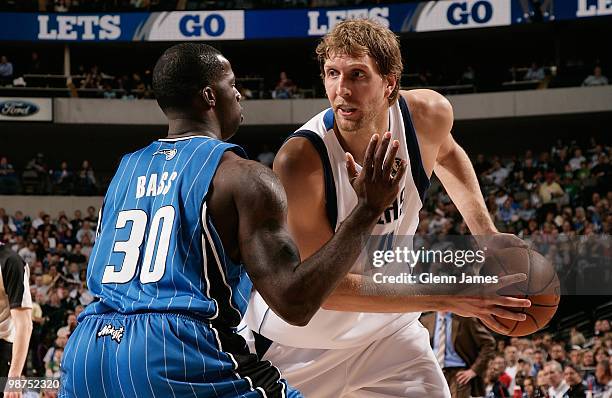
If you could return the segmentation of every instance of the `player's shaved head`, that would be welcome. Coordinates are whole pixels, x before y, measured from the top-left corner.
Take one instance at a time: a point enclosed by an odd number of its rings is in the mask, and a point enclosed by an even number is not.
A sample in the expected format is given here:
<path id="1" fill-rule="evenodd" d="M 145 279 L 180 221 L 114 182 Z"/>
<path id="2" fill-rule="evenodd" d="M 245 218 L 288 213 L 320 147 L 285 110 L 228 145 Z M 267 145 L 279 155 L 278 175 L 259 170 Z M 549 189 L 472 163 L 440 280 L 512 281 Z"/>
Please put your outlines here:
<path id="1" fill-rule="evenodd" d="M 170 109 L 175 110 L 187 110 L 192 107 L 192 100 L 207 86 L 211 85 L 224 69 L 219 57 L 221 53 L 215 48 L 205 44 L 197 43 L 183 43 L 171 47 L 164 52 L 155 65 L 152 82 L 154 94 L 161 109 L 165 112 Z"/>

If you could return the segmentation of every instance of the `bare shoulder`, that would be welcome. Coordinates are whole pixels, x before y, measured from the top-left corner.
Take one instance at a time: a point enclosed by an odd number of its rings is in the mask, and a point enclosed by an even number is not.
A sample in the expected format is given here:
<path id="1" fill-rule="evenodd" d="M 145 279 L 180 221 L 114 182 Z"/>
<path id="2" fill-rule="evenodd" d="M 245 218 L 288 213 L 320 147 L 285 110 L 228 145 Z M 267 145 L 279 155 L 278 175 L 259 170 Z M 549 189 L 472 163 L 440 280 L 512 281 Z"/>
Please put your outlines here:
<path id="1" fill-rule="evenodd" d="M 262 195 L 269 198 L 269 194 L 277 193 L 282 188 L 277 177 L 271 169 L 255 161 L 243 158 L 232 152 L 227 151 L 222 157 L 215 180 L 220 178 L 222 184 L 235 188 L 234 191 L 255 196 L 252 200 L 255 200 Z"/>
<path id="2" fill-rule="evenodd" d="M 413 90 L 400 90 L 400 93 L 408 103 L 411 112 L 428 116 L 448 116 L 452 117 L 452 107 L 448 99 L 441 94 L 433 90 L 427 89 L 415 89 Z"/>
<path id="3" fill-rule="evenodd" d="M 322 163 L 319 155 L 313 144 L 307 139 L 303 137 L 295 137 L 288 140 L 281 148 L 278 152 L 274 161 L 274 171 L 278 174 L 282 176 L 286 174 L 290 175 L 303 177 L 311 175 L 314 173 L 322 173 Z"/>
<path id="4" fill-rule="evenodd" d="M 417 132 L 420 138 L 437 141 L 444 139 L 450 132 L 453 122 L 453 110 L 451 105 L 447 98 L 435 91 L 427 89 L 416 89 L 407 91 L 401 90 L 400 93 L 408 103 L 412 118 Z"/>

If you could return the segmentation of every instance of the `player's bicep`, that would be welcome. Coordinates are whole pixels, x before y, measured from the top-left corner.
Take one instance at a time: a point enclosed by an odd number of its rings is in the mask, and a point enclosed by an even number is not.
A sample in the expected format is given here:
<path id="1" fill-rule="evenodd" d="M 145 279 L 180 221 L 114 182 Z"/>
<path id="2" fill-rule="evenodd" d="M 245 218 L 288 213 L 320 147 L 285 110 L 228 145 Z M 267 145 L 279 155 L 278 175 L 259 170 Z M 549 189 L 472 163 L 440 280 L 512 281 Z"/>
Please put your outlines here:
<path id="1" fill-rule="evenodd" d="M 273 281 L 281 280 L 285 272 L 292 272 L 293 268 L 299 264 L 299 253 L 288 232 L 286 222 L 287 202 L 282 186 L 271 170 L 258 165 L 253 165 L 248 168 L 245 184 L 241 188 L 240 193 L 235 198 L 239 215 L 238 240 L 242 260 L 256 288 L 266 297 L 266 291 L 274 289 Z"/>
<path id="2" fill-rule="evenodd" d="M 278 176 L 286 192 L 288 208 L 288 228 L 299 249 L 302 260 L 308 258 L 330 240 L 333 235 L 333 231 L 328 221 L 326 212 L 323 170 L 322 163 L 317 152 L 305 138 L 293 138 L 286 143 L 277 156 L 274 163 L 274 171 Z"/>

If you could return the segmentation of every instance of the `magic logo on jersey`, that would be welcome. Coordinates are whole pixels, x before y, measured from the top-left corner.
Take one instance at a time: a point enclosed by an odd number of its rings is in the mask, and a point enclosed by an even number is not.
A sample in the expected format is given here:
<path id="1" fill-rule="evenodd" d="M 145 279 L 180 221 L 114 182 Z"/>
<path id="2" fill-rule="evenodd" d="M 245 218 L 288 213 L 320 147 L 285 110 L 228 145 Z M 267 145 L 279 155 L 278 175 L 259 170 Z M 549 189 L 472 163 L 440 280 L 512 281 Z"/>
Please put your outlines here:
<path id="1" fill-rule="evenodd" d="M 175 148 L 171 149 L 165 149 L 156 151 L 153 155 L 158 155 L 160 154 L 165 155 L 166 160 L 168 161 L 173 159 L 177 153 L 177 149 Z"/>
<path id="2" fill-rule="evenodd" d="M 124 334 L 125 328 L 122 326 L 118 328 L 113 327 L 111 324 L 106 324 L 98 331 L 97 336 L 98 338 L 108 336 L 110 336 L 112 340 L 116 341 L 117 343 L 121 343 Z"/>

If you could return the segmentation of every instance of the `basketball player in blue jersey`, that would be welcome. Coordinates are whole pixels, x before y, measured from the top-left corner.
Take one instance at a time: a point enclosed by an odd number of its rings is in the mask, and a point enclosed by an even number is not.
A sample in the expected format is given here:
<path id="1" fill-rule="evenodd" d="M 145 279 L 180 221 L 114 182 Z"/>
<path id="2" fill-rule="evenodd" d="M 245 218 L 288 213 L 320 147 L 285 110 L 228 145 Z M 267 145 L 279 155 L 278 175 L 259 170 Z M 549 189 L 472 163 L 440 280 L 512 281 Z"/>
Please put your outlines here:
<path id="1" fill-rule="evenodd" d="M 154 68 L 153 86 L 157 101 L 169 121 L 169 136 L 123 157 L 105 197 L 97 230 L 97 239 L 88 264 L 87 285 L 98 300 L 87 307 L 79 317 L 79 324 L 68 342 L 63 359 L 61 397 L 300 397 L 300 393 L 287 386 L 276 367 L 252 354 L 236 329 L 246 309 L 252 283 L 279 317 L 294 325 L 305 325 L 349 270 L 384 209 L 393 202 L 407 166 L 404 162 L 391 178 L 392 162 L 400 143 L 374 135 L 364 157 L 365 170 L 359 174 L 349 156 L 348 164 L 359 203 L 331 241 L 303 263 L 286 227 L 286 197 L 281 185 L 271 170 L 245 158 L 241 148 L 223 141 L 235 134 L 242 117 L 231 64 L 214 48 L 203 44 L 180 44 L 165 51 Z"/>
<path id="2" fill-rule="evenodd" d="M 418 217 L 431 174 L 435 171 L 474 235 L 494 236 L 488 247 L 525 246 L 521 240 L 510 235 L 498 234 L 488 214 L 470 160 L 450 134 L 453 118 L 451 105 L 442 95 L 430 90 L 399 91 L 399 82 L 403 67 L 398 39 L 391 31 L 371 21 L 354 20 L 339 23 L 323 39 L 317 49 L 323 81 L 331 107 L 313 117 L 288 139 L 277 155 L 273 166 L 287 192 L 289 229 L 299 248 L 302 259 L 307 259 L 338 234 L 342 223 L 359 202 L 350 185 L 351 177 L 344 166 L 345 152 L 352 154 L 359 165 L 366 161 L 362 155 L 373 134 L 389 131 L 400 144 L 396 157 L 409 165 L 396 200 L 383 214 L 374 229 L 374 234 L 383 237 L 406 237 L 415 234 L 419 221 Z M 433 354 L 428 334 L 418 320 L 421 311 L 451 311 L 460 315 L 481 318 L 503 330 L 507 330 L 493 316 L 514 320 L 524 320 L 526 315 L 512 312 L 512 308 L 530 306 L 530 301 L 495 295 L 488 297 L 469 295 L 467 290 L 456 291 L 454 295 L 429 295 L 430 285 L 408 285 L 402 295 L 393 294 L 398 287 L 372 283 L 358 272 L 364 264 L 357 262 L 352 272 L 346 276 L 306 327 L 296 328 L 276 316 L 259 292 L 254 293 L 245 319 L 253 332 L 258 353 L 278 366 L 290 383 L 300 389 L 305 396 L 318 398 L 365 397 L 449 397 L 450 393 L 438 362 L 444 363 L 445 352 Z M 503 283 L 514 283 L 527 277 L 518 273 Z M 476 374 L 466 367 L 463 379 L 470 380 Z"/>

